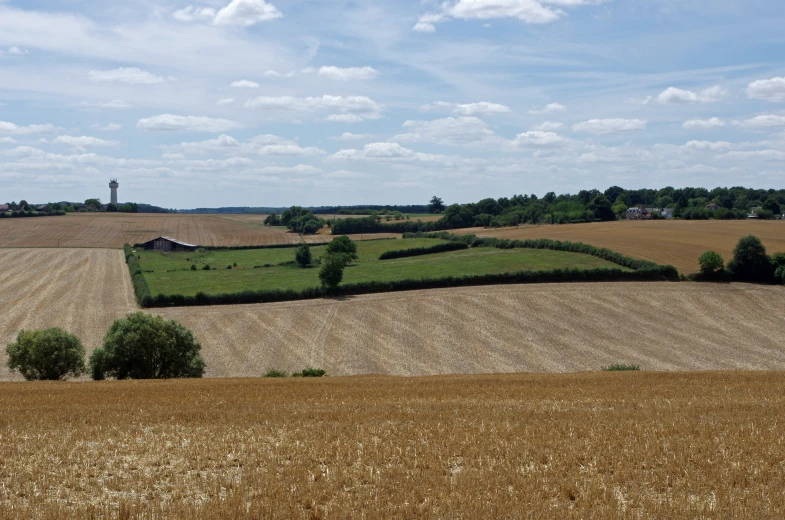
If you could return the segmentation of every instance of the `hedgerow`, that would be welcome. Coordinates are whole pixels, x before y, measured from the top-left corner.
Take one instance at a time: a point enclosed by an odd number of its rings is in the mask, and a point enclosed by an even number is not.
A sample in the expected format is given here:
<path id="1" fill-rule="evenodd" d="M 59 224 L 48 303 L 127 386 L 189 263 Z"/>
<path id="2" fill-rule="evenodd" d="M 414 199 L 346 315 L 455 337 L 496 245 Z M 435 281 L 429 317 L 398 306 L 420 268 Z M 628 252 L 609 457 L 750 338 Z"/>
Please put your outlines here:
<path id="1" fill-rule="evenodd" d="M 468 249 L 470 245 L 460 242 L 447 242 L 428 247 L 408 248 L 410 249 L 388 251 L 384 252 L 380 255 L 379 260 L 384 260 L 426 255 L 458 250 Z"/>
<path id="2" fill-rule="evenodd" d="M 42 212 L 22 211 L 14 211 L 10 213 L 0 213 L 0 218 L 28 218 L 39 217 L 58 216 L 62 216 L 67 215 L 65 211 Z"/>
<path id="3" fill-rule="evenodd" d="M 143 272 L 137 257 L 128 243 L 123 246 L 126 262 L 128 266 L 132 281 L 137 302 L 143 307 L 150 307 L 153 299 L 148 285 L 144 277 Z"/>

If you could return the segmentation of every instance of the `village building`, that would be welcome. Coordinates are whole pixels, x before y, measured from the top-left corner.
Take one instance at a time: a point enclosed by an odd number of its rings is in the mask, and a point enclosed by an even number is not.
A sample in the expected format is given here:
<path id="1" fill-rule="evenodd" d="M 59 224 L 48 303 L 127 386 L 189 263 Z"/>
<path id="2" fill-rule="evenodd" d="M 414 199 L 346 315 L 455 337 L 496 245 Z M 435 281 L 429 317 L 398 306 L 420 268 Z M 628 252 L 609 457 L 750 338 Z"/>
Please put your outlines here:
<path id="1" fill-rule="evenodd" d="M 167 252 L 188 252 L 195 251 L 198 246 L 196 245 L 186 243 L 170 237 L 164 237 L 162 236 L 141 244 L 141 247 L 145 250 L 153 250 Z"/>

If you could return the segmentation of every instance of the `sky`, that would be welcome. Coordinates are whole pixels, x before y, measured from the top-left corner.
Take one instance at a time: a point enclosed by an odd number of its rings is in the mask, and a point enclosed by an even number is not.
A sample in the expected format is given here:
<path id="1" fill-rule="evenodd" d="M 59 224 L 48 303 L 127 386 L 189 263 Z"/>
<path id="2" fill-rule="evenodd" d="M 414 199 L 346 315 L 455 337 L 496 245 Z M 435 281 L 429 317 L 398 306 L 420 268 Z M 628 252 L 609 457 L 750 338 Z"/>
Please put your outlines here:
<path id="1" fill-rule="evenodd" d="M 628 188 L 745 186 L 758 188 L 785 187 L 785 4 L 780 0 L 307 0 L 125 0 L 0 0 L 0 202 L 109 199 L 109 178 L 119 179 L 119 201 L 143 202 L 170 208 L 303 205 L 426 204 L 433 194 L 450 203 L 524 194 L 564 193 L 616 185 Z"/>

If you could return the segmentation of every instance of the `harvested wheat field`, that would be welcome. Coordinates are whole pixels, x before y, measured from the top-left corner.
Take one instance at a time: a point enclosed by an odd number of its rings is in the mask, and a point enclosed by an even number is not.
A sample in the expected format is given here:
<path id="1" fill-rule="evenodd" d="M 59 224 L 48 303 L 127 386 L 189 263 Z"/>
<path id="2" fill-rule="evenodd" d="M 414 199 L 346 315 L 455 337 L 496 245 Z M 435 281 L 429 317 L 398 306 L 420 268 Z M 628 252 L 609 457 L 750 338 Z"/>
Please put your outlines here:
<path id="1" fill-rule="evenodd" d="M 242 220 L 241 216 L 211 215 L 163 214 L 79 213 L 59 217 L 0 219 L 0 248 L 52 247 L 120 248 L 126 243 L 137 243 L 161 236 L 170 236 L 189 243 L 206 246 L 237 246 L 283 244 L 300 242 L 300 237 L 294 233 L 288 233 L 285 229 L 266 227 L 250 217 Z M 307 237 L 306 241 L 317 243 L 332 240 L 332 235 L 319 234 Z M 384 234 L 379 236 L 392 237 L 401 235 Z M 254 218 L 263 217 L 254 214 Z"/>
<path id="2" fill-rule="evenodd" d="M 12 377 L 7 370 L 5 346 L 15 340 L 17 332 L 23 328 L 39 328 L 60 327 L 77 335 L 89 351 L 98 345 L 114 319 L 136 310 L 132 287 L 122 251 L 95 249 L 0 249 L 0 368 L 0 380 Z"/>
<path id="3" fill-rule="evenodd" d="M 785 413 L 785 376 L 782 372 L 669 374 L 640 372 L 551 375 L 463 376 L 403 379 L 378 377 L 271 380 L 203 380 L 148 382 L 60 383 L 3 383 L 0 388 L 0 514 L 5 518 L 466 518 L 781 518 L 785 513 L 785 434 L 780 422 Z"/>
<path id="4" fill-rule="evenodd" d="M 785 369 L 785 314 L 781 311 L 785 295 L 784 287 L 739 284 L 651 283 L 593 283 L 490 286 L 365 295 L 348 298 L 265 304 L 157 309 L 152 312 L 180 321 L 194 330 L 203 347 L 209 377 L 257 376 L 271 369 L 298 370 L 310 366 L 323 368 L 335 375 L 377 374 L 412 375 L 529 372 L 566 372 L 592 370 L 618 362 L 637 363 L 647 370 Z"/>
<path id="5" fill-rule="evenodd" d="M 595 246 L 608 248 L 633 257 L 673 265 L 683 273 L 698 272 L 698 258 L 706 250 L 716 250 L 728 261 L 732 258 L 732 252 L 740 237 L 752 234 L 760 238 L 770 253 L 785 252 L 785 221 L 691 221 L 661 220 L 656 221 L 623 221 L 583 224 L 535 226 L 525 226 L 495 230 L 480 228 L 473 228 L 453 231 L 460 234 L 473 234 L 511 239 L 548 238 L 563 241 L 584 242 Z"/>

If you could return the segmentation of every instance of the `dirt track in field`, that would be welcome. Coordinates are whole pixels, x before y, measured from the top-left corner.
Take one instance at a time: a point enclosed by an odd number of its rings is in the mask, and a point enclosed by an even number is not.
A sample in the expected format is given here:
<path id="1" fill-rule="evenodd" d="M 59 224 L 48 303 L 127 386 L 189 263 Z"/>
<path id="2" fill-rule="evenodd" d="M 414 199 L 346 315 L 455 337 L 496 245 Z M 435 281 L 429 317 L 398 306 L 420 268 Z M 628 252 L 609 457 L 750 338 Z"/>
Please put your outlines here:
<path id="1" fill-rule="evenodd" d="M 300 243 L 300 236 L 282 229 L 263 226 L 264 215 L 210 215 L 154 214 L 78 213 L 59 217 L 0 219 L 0 248 L 54 247 L 69 248 L 120 248 L 126 243 L 139 243 L 161 236 L 170 236 L 185 242 L 205 246 L 238 246 Z M 309 243 L 323 243 L 332 239 L 332 235 L 320 234 L 304 238 Z M 371 237 L 396 236 L 400 234 L 384 234 Z M 366 236 L 352 235 L 353 238 L 370 238 Z"/>
<path id="2" fill-rule="evenodd" d="M 151 312 L 175 319 L 192 329 L 202 344 L 209 377 L 257 376 L 272 368 L 292 371 L 314 365 L 336 375 L 373 374 L 412 375 L 513 372 L 564 372 L 592 370 L 617 362 L 637 363 L 647 370 L 785 369 L 785 287 L 683 283 L 597 283 L 490 286 L 368 295 L 347 298 L 249 305 L 156 309 Z M 19 329 L 59 326 L 80 336 L 89 353 L 98 345 L 113 320 L 135 310 L 128 273 L 120 251 L 102 250 L 0 249 L 0 344 L 11 342 Z M 6 371 L 4 348 L 0 354 L 0 379 L 19 379 Z"/>
<path id="3" fill-rule="evenodd" d="M 690 273 L 698 270 L 698 258 L 705 251 L 714 250 L 722 254 L 727 263 L 732 257 L 732 252 L 740 237 L 751 234 L 759 237 L 767 248 L 769 253 L 785 252 L 785 222 L 781 221 L 618 221 L 601 223 L 562 225 L 526 226 L 496 230 L 480 228 L 472 228 L 453 231 L 459 234 L 473 234 L 511 239 L 546 238 L 565 241 L 584 242 L 595 246 L 608 248 L 633 257 L 673 265 L 683 273 Z"/>
<path id="4" fill-rule="evenodd" d="M 134 298 L 129 275 L 121 251 L 100 249 L 0 249 L 0 349 L 0 380 L 14 378 L 7 370 L 5 346 L 14 340 L 19 329 L 59 327 L 77 335 L 89 351 L 98 346 L 113 320 L 135 310 Z"/>

